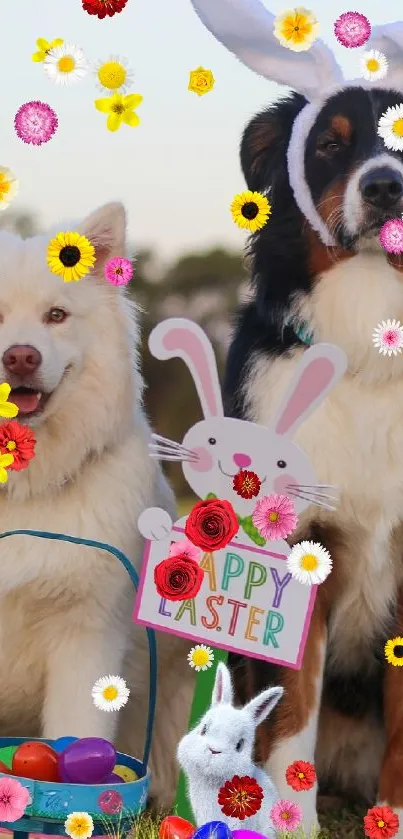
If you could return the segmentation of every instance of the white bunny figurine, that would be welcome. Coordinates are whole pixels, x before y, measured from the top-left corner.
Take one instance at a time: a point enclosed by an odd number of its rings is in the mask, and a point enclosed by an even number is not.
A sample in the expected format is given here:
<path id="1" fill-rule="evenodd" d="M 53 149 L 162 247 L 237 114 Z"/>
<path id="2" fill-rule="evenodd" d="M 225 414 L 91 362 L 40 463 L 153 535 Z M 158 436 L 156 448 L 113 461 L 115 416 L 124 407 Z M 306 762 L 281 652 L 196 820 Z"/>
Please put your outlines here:
<path id="1" fill-rule="evenodd" d="M 242 829 L 257 831 L 270 838 L 276 836 L 269 814 L 279 796 L 269 776 L 252 762 L 256 728 L 269 714 L 283 695 L 283 687 L 275 687 L 265 690 L 242 708 L 234 708 L 233 703 L 233 691 L 229 670 L 221 661 L 217 668 L 211 706 L 197 726 L 184 736 L 179 744 L 177 752 L 178 761 L 186 776 L 190 801 L 197 827 L 209 822 L 218 820 L 226 823 L 231 830 Z M 256 814 L 242 820 L 225 816 L 218 802 L 218 794 L 221 787 L 235 775 L 253 777 L 264 791 L 261 807 Z"/>
<path id="2" fill-rule="evenodd" d="M 191 489 L 202 500 L 210 494 L 231 501 L 241 526 L 236 538 L 244 543 L 262 544 L 250 518 L 257 501 L 264 496 L 274 493 L 292 496 L 296 512 L 300 513 L 311 503 L 326 509 L 334 509 L 330 503 L 335 500 L 329 493 L 332 487 L 319 484 L 309 460 L 305 454 L 291 439 L 296 430 L 307 417 L 325 398 L 346 370 L 347 362 L 345 353 L 336 346 L 319 342 L 304 352 L 289 388 L 270 428 L 250 422 L 224 416 L 221 393 L 214 351 L 204 331 L 193 321 L 174 317 L 158 324 L 149 336 L 150 353 L 162 360 L 180 357 L 187 364 L 195 384 L 205 418 L 188 430 L 181 444 L 154 434 L 149 454 L 161 460 L 182 462 L 184 475 Z M 138 521 L 139 530 L 146 539 L 169 541 L 172 523 L 168 514 L 160 508 L 150 508 L 143 512 Z M 253 470 L 261 480 L 260 494 L 250 499 L 241 498 L 233 489 L 233 479 L 240 469 Z"/>

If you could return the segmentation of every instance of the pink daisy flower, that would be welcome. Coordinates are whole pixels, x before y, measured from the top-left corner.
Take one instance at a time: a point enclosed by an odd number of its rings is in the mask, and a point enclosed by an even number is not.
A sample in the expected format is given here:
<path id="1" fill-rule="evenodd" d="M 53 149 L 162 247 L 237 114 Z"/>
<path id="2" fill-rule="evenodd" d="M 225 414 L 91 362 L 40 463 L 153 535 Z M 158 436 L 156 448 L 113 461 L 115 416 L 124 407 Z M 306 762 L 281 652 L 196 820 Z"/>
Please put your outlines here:
<path id="1" fill-rule="evenodd" d="M 387 220 L 380 230 L 379 237 L 381 245 L 387 252 L 396 254 L 403 252 L 403 220 L 399 218 Z"/>
<path id="2" fill-rule="evenodd" d="M 198 562 L 200 561 L 201 553 L 200 549 L 194 545 L 188 540 L 187 539 L 172 543 L 169 552 L 169 557 L 182 556 L 194 561 Z"/>
<path id="3" fill-rule="evenodd" d="M 378 348 L 380 354 L 391 356 L 393 354 L 395 356 L 403 350 L 403 327 L 399 321 L 389 319 L 386 321 L 384 320 L 378 324 L 376 328 L 374 329 L 372 338 L 374 347 Z"/>
<path id="4" fill-rule="evenodd" d="M 105 276 L 108 282 L 116 286 L 127 285 L 133 277 L 133 267 L 131 261 L 122 257 L 114 257 L 106 262 L 104 270 Z"/>
<path id="5" fill-rule="evenodd" d="M 15 130 L 18 136 L 24 143 L 36 145 L 40 145 L 49 141 L 55 132 L 58 126 L 58 119 L 56 113 L 48 104 L 38 101 L 32 101 L 22 105 L 17 112 L 14 119 L 14 124 Z"/>
<path id="6" fill-rule="evenodd" d="M 284 832 L 284 831 L 291 832 L 297 829 L 302 820 L 302 812 L 300 806 L 288 800 L 279 800 L 273 807 L 270 812 L 270 817 L 276 830 Z"/>
<path id="7" fill-rule="evenodd" d="M 344 46 L 348 48 L 355 48 L 360 47 L 367 42 L 371 34 L 371 26 L 369 21 L 366 16 L 357 12 L 350 11 L 341 14 L 334 24 L 334 30 L 337 40 Z"/>
<path id="8" fill-rule="evenodd" d="M 0 779 L 0 821 L 11 822 L 19 820 L 23 815 L 28 804 L 31 800 L 29 790 L 18 781 L 16 779 L 4 777 Z"/>
<path id="9" fill-rule="evenodd" d="M 273 540 L 285 538 L 294 531 L 298 522 L 298 517 L 295 511 L 294 504 L 287 495 L 277 495 L 273 494 L 261 498 L 257 503 L 252 514 L 252 519 L 253 523 L 263 538 L 267 540 Z"/>

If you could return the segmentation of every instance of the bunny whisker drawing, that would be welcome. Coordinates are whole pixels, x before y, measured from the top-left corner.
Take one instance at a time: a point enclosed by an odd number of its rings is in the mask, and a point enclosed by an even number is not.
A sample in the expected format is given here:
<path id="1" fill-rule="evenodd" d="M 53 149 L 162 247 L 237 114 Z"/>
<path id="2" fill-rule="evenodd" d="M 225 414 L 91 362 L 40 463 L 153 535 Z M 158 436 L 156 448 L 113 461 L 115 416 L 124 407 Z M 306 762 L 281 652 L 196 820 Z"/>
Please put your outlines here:
<path id="1" fill-rule="evenodd" d="M 157 442 L 149 444 L 149 450 L 150 456 L 162 460 L 195 461 L 199 460 L 199 457 L 197 453 L 175 442 L 157 434 L 152 434 L 152 438 Z"/>
<path id="2" fill-rule="evenodd" d="M 314 484 L 311 488 L 297 484 L 290 484 L 285 487 L 286 493 L 288 495 L 310 501 L 310 503 L 328 510 L 334 510 L 337 508 L 326 502 L 337 502 L 337 497 L 328 493 L 324 493 L 316 489 Z"/>

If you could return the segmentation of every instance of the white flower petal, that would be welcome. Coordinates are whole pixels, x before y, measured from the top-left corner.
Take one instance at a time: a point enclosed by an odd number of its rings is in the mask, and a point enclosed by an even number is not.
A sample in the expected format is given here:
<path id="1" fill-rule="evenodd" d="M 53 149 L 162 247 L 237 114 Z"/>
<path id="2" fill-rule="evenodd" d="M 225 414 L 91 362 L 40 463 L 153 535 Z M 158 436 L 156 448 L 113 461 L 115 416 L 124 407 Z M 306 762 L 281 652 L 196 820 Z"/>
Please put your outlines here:
<path id="1" fill-rule="evenodd" d="M 289 573 L 299 582 L 306 585 L 319 584 L 325 580 L 332 570 L 332 561 L 329 553 L 321 544 L 308 541 L 304 541 L 295 545 L 291 550 L 286 562 Z M 303 557 L 308 554 L 315 556 L 318 563 L 317 568 L 311 571 L 304 569 L 301 564 Z"/>

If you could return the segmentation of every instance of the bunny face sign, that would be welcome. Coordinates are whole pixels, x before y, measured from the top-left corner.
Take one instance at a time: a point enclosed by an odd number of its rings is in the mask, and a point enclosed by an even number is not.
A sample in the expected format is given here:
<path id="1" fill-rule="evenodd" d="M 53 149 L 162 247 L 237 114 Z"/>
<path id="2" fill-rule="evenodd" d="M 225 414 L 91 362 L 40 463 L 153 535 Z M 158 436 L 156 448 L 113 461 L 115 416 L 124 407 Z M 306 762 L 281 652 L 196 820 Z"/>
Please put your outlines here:
<path id="1" fill-rule="evenodd" d="M 204 574 L 203 584 L 194 598 L 173 603 L 158 595 L 154 580 L 154 568 L 168 556 L 172 543 L 183 540 L 186 517 L 173 524 L 166 512 L 158 508 L 145 509 L 138 521 L 140 531 L 147 541 L 133 620 L 142 624 L 259 658 L 275 661 L 294 668 L 300 668 L 316 591 L 293 580 L 285 567 L 288 545 L 283 541 L 265 543 L 256 529 L 250 526 L 252 512 L 259 498 L 272 494 L 288 495 L 294 501 L 297 513 L 312 503 L 330 509 L 332 498 L 317 481 L 313 469 L 305 454 L 292 440 L 295 430 L 327 395 L 346 369 L 346 355 L 334 345 L 317 344 L 305 352 L 270 428 L 224 416 L 214 351 L 204 331 L 192 321 L 174 318 L 160 323 L 152 332 L 149 341 L 151 351 L 159 360 L 181 357 L 191 372 L 205 418 L 189 430 L 180 444 L 155 434 L 149 454 L 161 460 L 181 462 L 189 486 L 200 499 L 213 496 L 230 502 L 238 518 L 240 529 L 226 547 L 205 553 L 199 560 Z M 258 494 L 249 500 L 239 496 L 233 486 L 234 478 L 244 469 L 257 473 L 261 483 Z"/>

